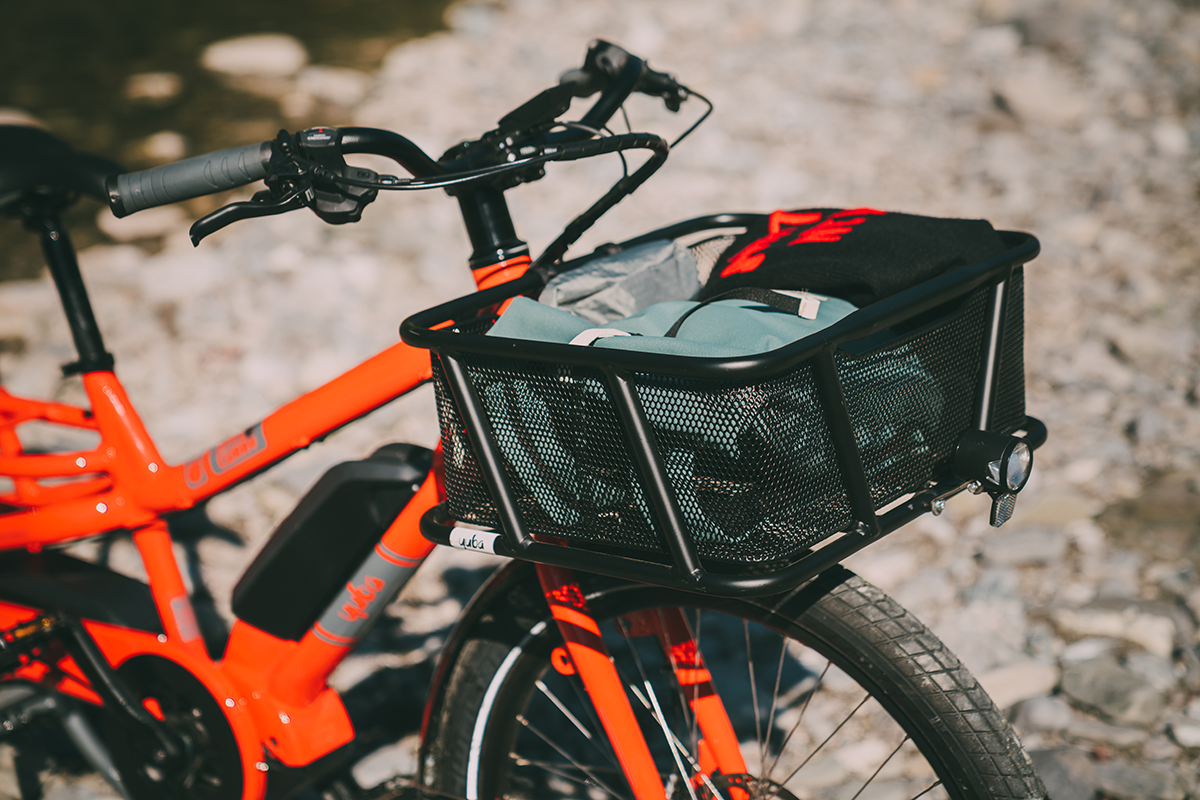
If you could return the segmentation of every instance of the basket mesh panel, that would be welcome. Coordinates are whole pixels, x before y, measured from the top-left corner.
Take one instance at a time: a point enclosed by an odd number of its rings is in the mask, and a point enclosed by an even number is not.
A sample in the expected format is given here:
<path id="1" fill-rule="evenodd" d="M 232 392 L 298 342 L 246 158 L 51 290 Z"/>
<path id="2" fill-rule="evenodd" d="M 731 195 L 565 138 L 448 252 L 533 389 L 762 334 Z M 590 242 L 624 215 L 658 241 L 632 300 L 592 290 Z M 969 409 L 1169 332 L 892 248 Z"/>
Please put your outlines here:
<path id="1" fill-rule="evenodd" d="M 651 522 L 651 513 L 602 374 L 594 369 L 553 365 L 540 362 L 466 357 L 463 362 L 486 411 L 526 528 L 530 533 L 598 541 L 662 553 L 666 551 Z M 500 525 L 496 507 L 479 480 L 477 465 L 464 436 L 461 445 L 454 445 L 454 463 L 446 453 L 447 481 L 467 491 L 450 490 L 450 514 L 460 520 L 491 526 Z M 443 410 L 449 404 L 439 398 Z"/>
<path id="2" fill-rule="evenodd" d="M 765 565 L 785 559 L 854 523 L 809 364 L 802 364 L 785 375 L 751 384 L 637 374 L 632 380 L 681 511 L 701 557 L 718 561 Z M 482 403 L 527 533 L 571 539 L 586 546 L 664 554 L 666 550 L 601 369 L 466 354 L 461 360 Z M 924 486 L 946 462 L 960 433 L 972 426 L 989 310 L 987 286 L 965 297 L 947 317 L 913 322 L 894 342 L 860 356 L 839 348 L 834 356 L 873 500 L 879 507 Z M 501 523 L 439 366 L 434 372 L 442 431 L 450 514 L 459 520 L 495 528 Z M 994 429 L 1012 431 L 1024 420 L 1020 271 L 1012 280 Z"/>
<path id="3" fill-rule="evenodd" d="M 1023 270 L 1017 267 L 1008 282 L 1008 298 L 999 372 L 999 385 L 995 396 L 991 429 L 1003 433 L 1011 433 L 1022 426 L 1026 415 L 1023 354 L 1024 317 L 1023 312 Z"/>
<path id="4" fill-rule="evenodd" d="M 949 457 L 960 434 L 972 426 L 977 382 L 981 374 L 988 292 L 985 288 L 974 291 L 950 320 L 906 336 L 885 349 L 860 357 L 838 350 L 835 359 L 873 501 L 879 507 L 923 486 L 934 475 L 935 467 Z"/>
<path id="5" fill-rule="evenodd" d="M 837 470 L 833 446 L 822 420 L 809 366 L 804 365 L 784 377 L 747 386 L 715 381 L 701 381 L 638 375 L 638 395 L 650 423 L 683 515 L 701 555 L 727 561 L 756 562 L 783 560 L 852 523 L 850 510 Z"/>

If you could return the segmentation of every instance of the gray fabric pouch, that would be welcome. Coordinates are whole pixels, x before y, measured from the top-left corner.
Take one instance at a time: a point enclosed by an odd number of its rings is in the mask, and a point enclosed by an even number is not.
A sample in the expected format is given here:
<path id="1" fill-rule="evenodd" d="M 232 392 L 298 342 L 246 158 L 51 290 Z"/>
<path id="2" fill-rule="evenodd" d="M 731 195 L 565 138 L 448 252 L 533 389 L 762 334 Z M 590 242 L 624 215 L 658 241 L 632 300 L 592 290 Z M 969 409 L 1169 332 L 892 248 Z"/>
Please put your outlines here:
<path id="1" fill-rule="evenodd" d="M 660 240 L 594 259 L 583 265 L 554 277 L 547 285 L 539 298 L 540 303 L 570 312 L 594 324 L 602 324 L 625 318 L 653 304 L 664 301 L 694 299 L 700 291 L 699 268 L 695 258 L 688 248 L 672 240 Z"/>

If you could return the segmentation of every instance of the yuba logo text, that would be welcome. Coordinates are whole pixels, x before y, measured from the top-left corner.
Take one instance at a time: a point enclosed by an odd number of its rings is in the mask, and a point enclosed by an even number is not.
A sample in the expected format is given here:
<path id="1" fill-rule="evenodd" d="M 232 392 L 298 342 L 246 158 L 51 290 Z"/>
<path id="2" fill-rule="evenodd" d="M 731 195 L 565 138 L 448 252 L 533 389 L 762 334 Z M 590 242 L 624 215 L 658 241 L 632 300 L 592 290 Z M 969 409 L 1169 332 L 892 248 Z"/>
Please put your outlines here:
<path id="1" fill-rule="evenodd" d="M 369 615 L 367 609 L 378 594 L 386 585 L 385 580 L 369 575 L 364 578 L 363 584 L 356 585 L 347 582 L 346 589 L 351 599 L 344 604 L 337 615 L 344 620 L 352 622 L 367 619 Z"/>
<path id="2" fill-rule="evenodd" d="M 260 422 L 224 442 L 184 465 L 184 480 L 189 488 L 197 489 L 207 483 L 210 475 L 220 475 L 266 449 L 267 442 Z"/>
<path id="3" fill-rule="evenodd" d="M 239 434 L 236 435 L 209 451 L 209 466 L 216 475 L 226 471 L 266 448 L 266 440 L 260 423 Z"/>
<path id="4" fill-rule="evenodd" d="M 468 549 L 479 550 L 485 550 L 487 546 L 484 540 L 478 535 L 478 534 L 474 534 L 468 538 L 464 538 L 461 543 L 461 546 Z"/>
<path id="5" fill-rule="evenodd" d="M 464 529 L 455 529 L 451 538 L 451 545 L 457 548 L 495 554 L 495 544 L 498 534 Z"/>

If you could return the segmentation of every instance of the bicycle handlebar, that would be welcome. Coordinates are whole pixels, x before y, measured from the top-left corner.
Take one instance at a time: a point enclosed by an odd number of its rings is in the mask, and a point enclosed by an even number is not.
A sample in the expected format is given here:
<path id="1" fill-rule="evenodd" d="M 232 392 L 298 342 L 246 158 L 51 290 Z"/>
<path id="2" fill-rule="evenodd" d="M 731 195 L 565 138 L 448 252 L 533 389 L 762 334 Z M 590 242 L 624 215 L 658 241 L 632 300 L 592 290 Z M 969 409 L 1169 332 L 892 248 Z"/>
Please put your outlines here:
<path id="1" fill-rule="evenodd" d="M 314 128 L 291 137 L 282 130 L 277 140 L 222 150 L 142 171 L 110 176 L 105 182 L 112 214 L 121 218 L 137 211 L 245 186 L 265 178 L 270 191 L 257 193 L 251 201 L 231 204 L 195 223 L 191 233 L 194 244 L 213 231 L 238 220 L 274 214 L 307 206 L 329 223 L 357 222 L 363 207 L 374 199 L 378 189 L 413 189 L 441 187 L 457 195 L 465 185 L 491 181 L 491 190 L 500 192 L 545 174 L 539 165 L 548 161 L 568 161 L 635 148 L 656 151 L 647 164 L 622 180 L 604 198 L 568 227 L 574 234 L 561 237 L 560 245 L 579 236 L 578 224 L 596 218 L 639 185 L 662 163 L 669 149 L 664 140 L 651 134 L 627 134 L 594 139 L 630 95 L 636 91 L 660 98 L 674 111 L 690 92 L 668 74 L 651 70 L 645 61 L 608 42 L 599 39 L 590 43 L 584 65 L 563 75 L 558 86 L 542 93 L 502 119 L 499 128 L 477 140 L 460 144 L 436 160 L 403 136 L 387 131 L 364 128 Z M 417 179 L 405 181 L 348 166 L 341 155 L 366 152 L 391 158 Z M 560 124 L 556 119 L 570 106 L 569 96 L 583 97 L 599 95 L 578 123 Z"/>
<path id="2" fill-rule="evenodd" d="M 110 208 L 115 216 L 123 217 L 138 211 L 240 187 L 265 178 L 272 151 L 271 141 L 217 151 L 142 171 L 111 176 L 106 181 Z"/>

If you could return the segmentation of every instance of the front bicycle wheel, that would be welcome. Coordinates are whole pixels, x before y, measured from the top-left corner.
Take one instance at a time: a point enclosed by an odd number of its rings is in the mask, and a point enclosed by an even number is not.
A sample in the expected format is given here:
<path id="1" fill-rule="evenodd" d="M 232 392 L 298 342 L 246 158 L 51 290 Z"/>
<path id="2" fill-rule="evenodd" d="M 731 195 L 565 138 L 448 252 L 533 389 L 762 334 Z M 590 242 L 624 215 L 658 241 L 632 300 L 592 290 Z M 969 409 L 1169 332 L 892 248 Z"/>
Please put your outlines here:
<path id="1" fill-rule="evenodd" d="M 578 576 L 644 732 L 669 798 L 780 798 L 1043 798 L 1045 791 L 1013 731 L 969 672 L 922 624 L 881 591 L 839 567 L 788 596 L 752 599 L 714 598 L 591 575 Z M 429 788 L 468 798 L 633 797 L 580 681 L 556 650 L 563 643 L 545 605 L 531 602 L 528 588 L 509 592 L 489 614 L 502 624 L 481 626 L 462 647 L 446 683 L 446 694 L 430 730 L 435 740 L 426 752 L 422 782 Z M 713 773 L 701 730 L 660 642 L 628 622 L 656 609 L 681 609 L 734 728 L 746 767 L 741 774 Z"/>

